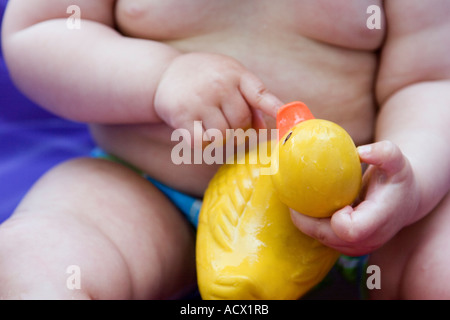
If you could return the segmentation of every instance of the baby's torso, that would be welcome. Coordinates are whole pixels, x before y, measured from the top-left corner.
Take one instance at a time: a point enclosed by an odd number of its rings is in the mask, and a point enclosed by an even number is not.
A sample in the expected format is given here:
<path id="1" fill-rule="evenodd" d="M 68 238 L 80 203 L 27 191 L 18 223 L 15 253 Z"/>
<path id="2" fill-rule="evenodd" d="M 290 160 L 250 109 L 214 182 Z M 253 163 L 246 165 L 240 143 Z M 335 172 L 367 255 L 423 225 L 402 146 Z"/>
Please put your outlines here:
<path id="1" fill-rule="evenodd" d="M 200 51 L 226 54 L 235 58 L 263 80 L 268 89 L 284 101 L 302 100 L 309 106 L 316 117 L 331 120 L 341 125 L 350 133 L 357 144 L 370 142 L 373 134 L 376 109 L 373 91 L 377 65 L 377 50 L 383 41 L 385 29 L 369 29 L 366 23 L 371 14 L 366 11 L 371 4 L 382 8 L 381 0 L 278 0 L 228 0 L 224 1 L 198 0 L 119 0 L 116 7 L 116 17 L 118 29 L 127 36 L 149 39 L 166 43 L 183 52 Z M 179 189 L 200 195 L 217 167 L 209 165 L 174 165 L 171 158 L 171 151 L 176 142 L 170 142 L 173 129 L 163 125 L 133 126 L 96 126 L 93 132 L 100 145 L 141 168 L 158 179 Z M 273 126 L 271 119 L 266 120 Z"/>

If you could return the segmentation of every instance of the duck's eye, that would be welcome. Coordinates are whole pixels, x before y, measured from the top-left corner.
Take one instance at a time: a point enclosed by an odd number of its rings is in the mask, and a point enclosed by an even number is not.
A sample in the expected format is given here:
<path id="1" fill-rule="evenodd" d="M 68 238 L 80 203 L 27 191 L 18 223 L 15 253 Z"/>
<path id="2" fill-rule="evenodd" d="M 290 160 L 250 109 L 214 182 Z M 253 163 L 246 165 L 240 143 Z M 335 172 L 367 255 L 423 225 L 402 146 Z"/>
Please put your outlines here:
<path id="1" fill-rule="evenodd" d="M 291 136 L 293 132 L 292 131 L 290 132 L 289 133 L 286 137 L 283 142 L 283 146 Z"/>

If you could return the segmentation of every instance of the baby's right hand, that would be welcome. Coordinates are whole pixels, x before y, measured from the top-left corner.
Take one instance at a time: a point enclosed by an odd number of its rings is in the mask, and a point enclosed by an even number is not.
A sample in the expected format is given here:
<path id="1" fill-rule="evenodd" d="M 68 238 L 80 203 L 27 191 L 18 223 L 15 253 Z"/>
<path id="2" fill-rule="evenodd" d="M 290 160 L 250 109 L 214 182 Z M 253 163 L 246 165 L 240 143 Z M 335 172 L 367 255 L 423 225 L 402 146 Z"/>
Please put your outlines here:
<path id="1" fill-rule="evenodd" d="M 205 53 L 187 53 L 179 56 L 168 66 L 159 83 L 154 100 L 154 109 L 161 119 L 174 129 L 183 128 L 189 130 L 192 144 L 194 136 L 194 121 L 201 121 L 203 128 L 202 136 L 207 129 L 219 129 L 226 138 L 226 129 L 235 129 L 239 128 L 246 129 L 252 127 L 252 118 L 254 127 L 262 127 L 260 111 L 275 118 L 278 108 L 283 104 L 279 99 L 269 92 L 261 81 L 237 61 L 224 55 Z"/>

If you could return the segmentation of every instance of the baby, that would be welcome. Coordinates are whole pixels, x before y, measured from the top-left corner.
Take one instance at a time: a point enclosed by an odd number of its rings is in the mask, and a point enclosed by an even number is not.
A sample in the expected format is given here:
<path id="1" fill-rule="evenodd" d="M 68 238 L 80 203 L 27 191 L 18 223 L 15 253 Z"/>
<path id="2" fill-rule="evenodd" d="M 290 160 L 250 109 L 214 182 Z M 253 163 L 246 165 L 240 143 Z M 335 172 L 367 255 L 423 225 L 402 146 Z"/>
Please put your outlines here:
<path id="1" fill-rule="evenodd" d="M 344 254 L 356 256 L 370 253 L 369 264 L 378 266 L 381 271 L 381 287 L 370 291 L 372 298 L 450 298 L 450 258 L 448 251 L 450 240 L 450 155 L 448 127 L 450 120 L 450 22 L 450 1 L 394 0 L 294 0 L 222 1 L 200 0 L 100 0 L 10 0 L 5 14 L 2 38 L 5 58 L 15 84 L 35 102 L 60 116 L 89 124 L 96 142 L 105 152 L 118 158 L 121 163 L 92 158 L 76 159 L 60 165 L 44 175 L 28 193 L 9 220 L 0 226 L 0 298 L 115 299 L 163 299 L 180 297 L 195 284 L 194 230 L 177 207 L 154 185 L 158 183 L 200 199 L 218 165 L 200 164 L 175 164 L 170 157 L 176 142 L 171 139 L 172 132 L 180 127 L 194 134 L 194 121 L 201 121 L 202 130 L 217 129 L 225 135 L 226 129 L 273 128 L 277 109 L 285 102 L 302 99 L 317 117 L 337 122 L 348 131 L 357 145 L 361 160 L 369 165 L 364 174 L 364 185 L 357 205 L 339 210 L 329 219 L 315 219 L 292 211 L 292 221 L 302 231 Z M 70 286 L 67 282 L 72 270 L 81 277 Z M 152 183 L 142 178 L 142 172 L 156 182 Z"/>

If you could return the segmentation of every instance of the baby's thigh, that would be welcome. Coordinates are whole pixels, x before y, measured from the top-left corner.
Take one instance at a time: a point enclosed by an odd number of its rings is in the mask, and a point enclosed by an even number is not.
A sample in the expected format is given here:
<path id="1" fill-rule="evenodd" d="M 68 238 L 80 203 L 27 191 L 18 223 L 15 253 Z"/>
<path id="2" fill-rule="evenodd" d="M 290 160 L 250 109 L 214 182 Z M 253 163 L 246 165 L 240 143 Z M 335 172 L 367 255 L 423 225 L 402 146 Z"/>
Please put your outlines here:
<path id="1" fill-rule="evenodd" d="M 447 194 L 437 207 L 423 219 L 404 229 L 389 243 L 371 256 L 371 263 L 379 265 L 381 270 L 381 290 L 373 293 L 374 298 L 435 299 L 450 299 L 450 288 L 447 283 L 450 278 L 450 257 L 448 253 L 450 248 L 450 194 Z"/>
<path id="2" fill-rule="evenodd" d="M 10 219 L 0 227 L 0 261 L 6 261 L 6 256 L 16 255 L 7 264 L 0 262 L 0 268 L 7 267 L 19 278 L 9 282 L 14 287 L 34 287 L 28 292 L 39 292 L 41 288 L 49 297 L 80 296 L 95 298 L 165 298 L 173 295 L 180 289 L 194 282 L 194 236 L 192 230 L 172 204 L 151 184 L 132 171 L 118 164 L 98 159 L 78 159 L 60 165 L 42 177 L 29 192 Z M 80 286 L 67 284 L 71 271 L 78 272 Z"/>

